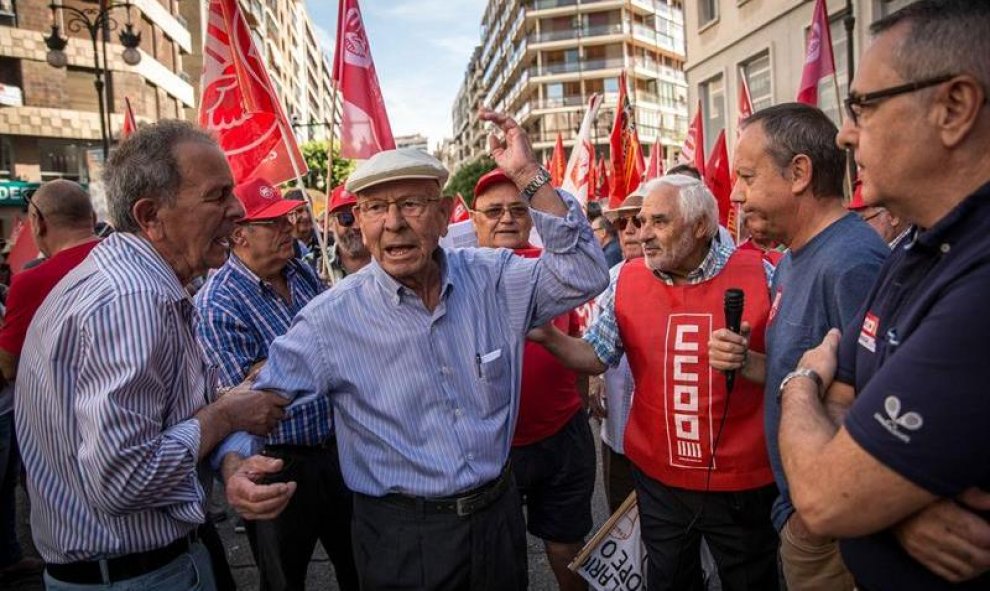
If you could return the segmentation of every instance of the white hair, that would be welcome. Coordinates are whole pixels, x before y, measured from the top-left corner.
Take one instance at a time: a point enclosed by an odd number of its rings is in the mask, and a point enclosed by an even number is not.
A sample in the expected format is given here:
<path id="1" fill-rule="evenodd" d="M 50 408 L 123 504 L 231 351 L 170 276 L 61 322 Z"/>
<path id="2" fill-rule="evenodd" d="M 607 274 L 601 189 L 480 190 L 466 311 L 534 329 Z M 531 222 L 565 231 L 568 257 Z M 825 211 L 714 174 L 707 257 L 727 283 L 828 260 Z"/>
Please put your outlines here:
<path id="1" fill-rule="evenodd" d="M 644 194 L 649 195 L 664 186 L 675 187 L 678 191 L 680 212 L 686 223 L 692 224 L 700 220 L 705 222 L 706 232 L 705 237 L 709 239 L 715 236 L 719 227 L 718 219 L 719 214 L 716 199 L 703 182 L 691 176 L 681 174 L 665 175 L 649 181 L 643 186 Z"/>

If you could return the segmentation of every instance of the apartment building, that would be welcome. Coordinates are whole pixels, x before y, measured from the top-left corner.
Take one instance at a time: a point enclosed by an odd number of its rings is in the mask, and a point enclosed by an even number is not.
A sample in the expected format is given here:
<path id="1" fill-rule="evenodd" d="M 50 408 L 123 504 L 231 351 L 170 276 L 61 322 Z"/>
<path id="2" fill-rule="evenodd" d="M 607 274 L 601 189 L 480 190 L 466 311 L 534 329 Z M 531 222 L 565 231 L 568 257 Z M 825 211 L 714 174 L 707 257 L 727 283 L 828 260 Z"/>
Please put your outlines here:
<path id="1" fill-rule="evenodd" d="M 685 32 L 687 47 L 686 71 L 692 114 L 698 101 L 702 103 L 706 151 L 710 151 L 719 131 L 725 129 L 730 144 L 734 140 L 738 117 L 737 104 L 742 79 L 748 83 L 754 109 L 795 100 L 803 71 L 806 39 L 812 18 L 814 0 L 693 0 L 685 14 Z M 838 125 L 841 101 L 848 89 L 850 37 L 855 63 L 869 37 L 869 24 L 916 0 L 826 0 L 837 73 L 838 91 L 832 81 L 823 81 L 819 86 L 819 105 Z M 854 25 L 851 37 L 846 29 L 850 6 Z"/>
<path id="2" fill-rule="evenodd" d="M 29 191 L 39 182 L 62 177 L 87 183 L 103 161 L 100 97 L 94 85 L 95 75 L 93 47 L 89 33 L 71 26 L 73 18 L 69 10 L 50 10 L 48 0 L 0 0 L 0 236 L 9 232 L 11 220 L 24 208 L 23 191 Z M 184 69 L 184 59 L 193 49 L 190 30 L 179 12 L 179 0 L 132 0 L 129 9 L 117 8 L 110 13 L 118 24 L 107 39 L 104 82 L 108 115 L 104 127 L 111 139 L 118 134 L 123 121 L 124 98 L 128 96 L 138 121 L 183 116 L 184 108 L 194 105 L 195 91 Z M 48 65 L 49 51 L 44 39 L 51 34 L 51 26 L 58 23 L 60 36 L 68 41 L 63 51 L 50 58 L 64 67 Z M 125 56 L 118 34 L 126 30 L 127 22 L 141 37 L 140 46 Z M 56 5 L 99 11 L 99 3 L 81 0 L 55 0 Z M 99 53 L 102 67 L 103 44 Z"/>
<path id="3" fill-rule="evenodd" d="M 592 92 L 604 95 L 604 102 L 592 132 L 592 141 L 600 152 L 606 147 L 619 92 L 619 75 L 625 71 L 630 99 L 634 105 L 638 132 L 644 147 L 658 140 L 668 149 L 668 158 L 680 147 L 687 127 L 687 85 L 682 68 L 685 55 L 681 0 L 489 0 L 481 24 L 481 42 L 467 65 L 464 80 L 452 107 L 453 135 L 440 150 L 452 170 L 486 152 L 486 133 L 475 117 L 477 106 L 484 105 L 510 113 L 528 132 L 540 159 L 548 159 L 559 131 L 566 147 L 572 147 Z"/>
<path id="4" fill-rule="evenodd" d="M 394 137 L 396 148 L 411 148 L 418 149 L 425 152 L 429 152 L 429 145 L 428 138 L 420 133 L 416 133 L 417 134 L 403 135 Z"/>

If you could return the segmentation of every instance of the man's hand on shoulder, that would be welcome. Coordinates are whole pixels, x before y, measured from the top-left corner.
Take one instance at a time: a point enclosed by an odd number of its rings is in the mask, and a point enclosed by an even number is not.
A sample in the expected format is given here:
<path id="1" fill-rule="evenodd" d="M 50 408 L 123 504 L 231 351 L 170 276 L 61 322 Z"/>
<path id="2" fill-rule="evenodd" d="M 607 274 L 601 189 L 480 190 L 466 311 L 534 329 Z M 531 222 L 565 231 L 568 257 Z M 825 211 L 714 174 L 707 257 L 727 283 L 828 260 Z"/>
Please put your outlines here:
<path id="1" fill-rule="evenodd" d="M 963 493 L 958 500 L 942 499 L 928 506 L 899 524 L 894 529 L 898 541 L 908 554 L 934 573 L 951 582 L 961 582 L 970 580 L 990 570 L 990 523 L 966 507 L 983 511 L 990 511 L 990 493 L 974 488 Z"/>
<path id="2" fill-rule="evenodd" d="M 278 473 L 283 467 L 282 460 L 259 455 L 252 456 L 246 459 L 234 454 L 228 454 L 223 461 L 222 470 L 228 503 L 244 518 L 251 520 L 271 519 L 279 515 L 288 503 L 297 486 L 296 482 L 281 482 L 265 484 L 264 479 Z"/>

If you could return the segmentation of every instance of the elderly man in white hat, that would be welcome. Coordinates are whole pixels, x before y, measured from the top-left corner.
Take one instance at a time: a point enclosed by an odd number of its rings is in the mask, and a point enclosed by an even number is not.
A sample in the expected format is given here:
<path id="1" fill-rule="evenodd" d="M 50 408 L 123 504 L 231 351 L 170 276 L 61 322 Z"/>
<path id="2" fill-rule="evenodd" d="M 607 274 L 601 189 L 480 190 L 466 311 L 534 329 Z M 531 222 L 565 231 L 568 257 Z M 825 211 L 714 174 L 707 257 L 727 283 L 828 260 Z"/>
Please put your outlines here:
<path id="1" fill-rule="evenodd" d="M 595 296 L 607 285 L 606 263 L 576 200 L 551 189 L 548 172 L 540 166 L 522 129 L 506 115 L 483 110 L 480 117 L 499 126 L 505 137 L 489 139 L 492 157 L 525 197 L 546 249 L 538 259 L 521 258 L 504 249 L 439 249 L 453 203 L 440 195 L 448 174 L 439 161 L 418 150 L 400 149 L 379 153 L 361 165 L 349 178 L 346 188 L 357 195 L 356 217 L 373 262 L 316 299 L 299 314 L 287 335 L 275 341 L 254 387 L 279 392 L 295 400 L 326 396 L 332 406 L 344 479 L 355 495 L 353 530 L 356 562 L 362 590 L 405 588 L 526 589 L 527 583 L 526 540 L 521 508 L 507 461 L 519 404 L 522 354 L 527 331 Z M 215 459 L 222 459 L 229 500 L 246 517 L 265 514 L 285 503 L 287 494 L 279 488 L 270 488 L 244 458 L 259 449 L 258 441 L 240 433 L 226 442 Z"/>

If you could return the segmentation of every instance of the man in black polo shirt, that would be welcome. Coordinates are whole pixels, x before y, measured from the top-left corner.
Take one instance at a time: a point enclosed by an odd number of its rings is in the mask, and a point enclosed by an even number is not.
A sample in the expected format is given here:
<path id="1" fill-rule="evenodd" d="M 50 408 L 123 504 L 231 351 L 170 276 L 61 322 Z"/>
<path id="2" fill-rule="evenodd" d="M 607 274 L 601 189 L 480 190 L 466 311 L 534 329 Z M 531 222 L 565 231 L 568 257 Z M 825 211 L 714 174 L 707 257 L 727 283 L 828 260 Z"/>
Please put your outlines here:
<path id="1" fill-rule="evenodd" d="M 990 2 L 969 0 L 922 0 L 872 25 L 875 41 L 864 54 L 847 102 L 848 117 L 838 137 L 840 146 L 854 148 L 866 204 L 884 207 L 918 227 L 891 255 L 862 310 L 844 332 L 831 331 L 821 346 L 808 352 L 782 384 L 781 452 L 795 507 L 813 533 L 839 537 L 844 560 L 863 590 L 990 589 L 990 537 L 987 529 L 990 483 L 990 399 L 985 378 L 990 316 L 984 306 L 990 291 L 990 80 Z M 927 544 L 917 541 L 932 531 Z"/>

